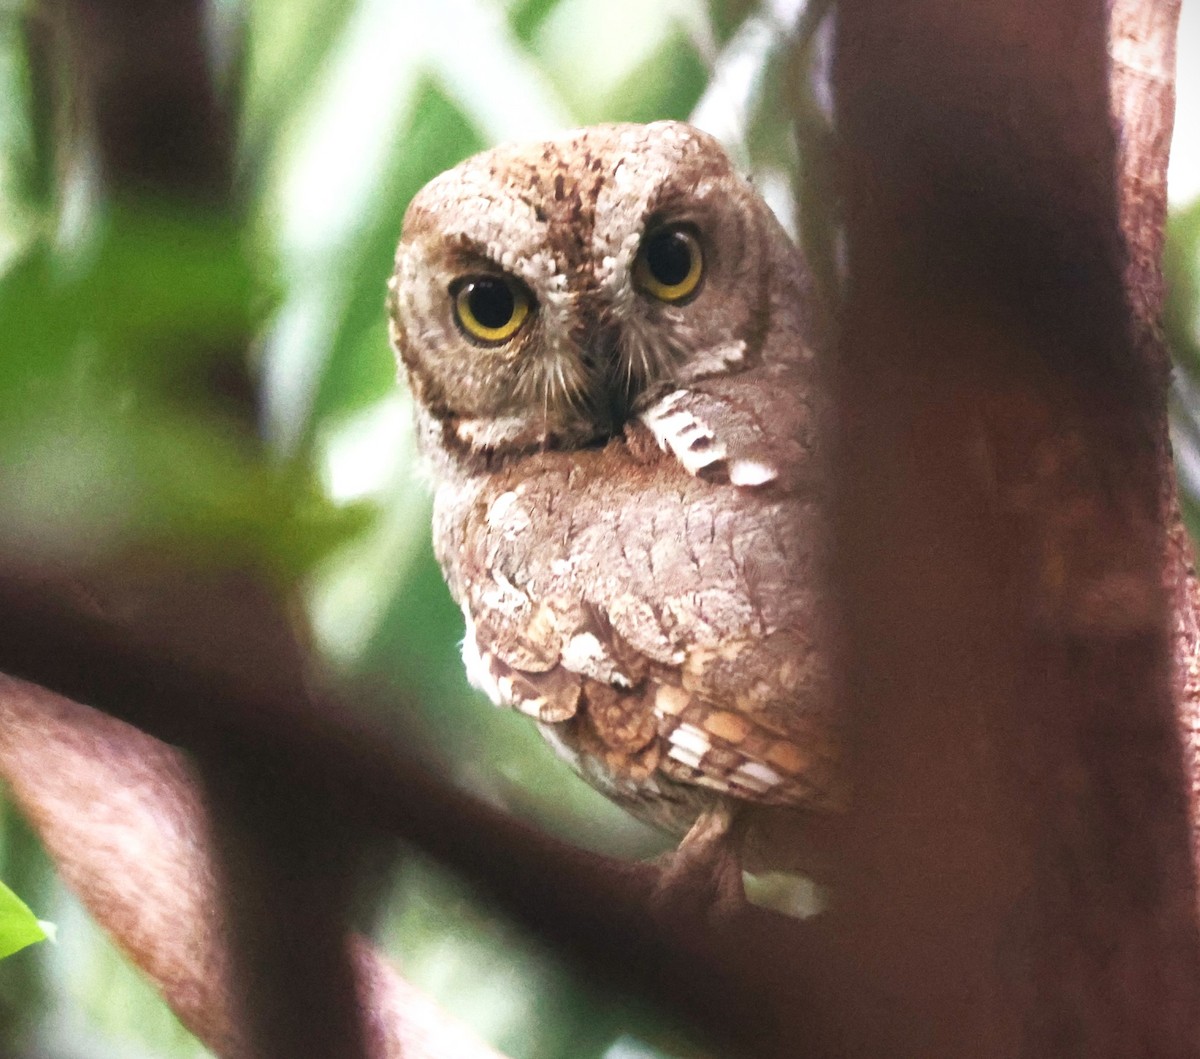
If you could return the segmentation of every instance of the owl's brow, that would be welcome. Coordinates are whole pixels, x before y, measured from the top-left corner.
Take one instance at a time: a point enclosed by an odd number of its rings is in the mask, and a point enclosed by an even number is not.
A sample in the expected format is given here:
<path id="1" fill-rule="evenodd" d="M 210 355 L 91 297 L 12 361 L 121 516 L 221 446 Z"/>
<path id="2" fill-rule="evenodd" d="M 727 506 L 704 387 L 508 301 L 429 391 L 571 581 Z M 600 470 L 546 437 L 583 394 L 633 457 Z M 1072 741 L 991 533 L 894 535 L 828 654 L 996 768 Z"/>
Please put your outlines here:
<path id="1" fill-rule="evenodd" d="M 456 268 L 485 267 L 499 271 L 508 271 L 504 267 L 489 250 L 489 243 L 468 232 L 460 231 L 446 234 L 443 239 L 450 265 Z"/>

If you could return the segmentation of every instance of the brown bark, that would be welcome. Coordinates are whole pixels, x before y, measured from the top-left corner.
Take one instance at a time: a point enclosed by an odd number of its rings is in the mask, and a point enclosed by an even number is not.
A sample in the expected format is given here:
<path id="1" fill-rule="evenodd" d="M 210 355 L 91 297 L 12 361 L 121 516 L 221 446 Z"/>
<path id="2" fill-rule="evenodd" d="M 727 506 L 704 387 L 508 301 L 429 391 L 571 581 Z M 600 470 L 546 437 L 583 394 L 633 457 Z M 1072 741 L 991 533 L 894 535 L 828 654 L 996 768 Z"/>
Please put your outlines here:
<path id="1" fill-rule="evenodd" d="M 877 997 L 878 1017 L 859 1031 L 864 1055 L 1192 1055 L 1200 1028 L 1194 882 L 1188 850 L 1188 807 L 1172 695 L 1167 599 L 1162 590 L 1165 379 L 1161 349 L 1142 338 L 1159 301 L 1153 231 L 1163 206 L 1148 183 L 1124 200 L 1134 253 L 1126 258 L 1119 233 L 1117 160 L 1105 61 L 1106 10 L 1099 2 L 962 4 L 917 0 L 887 7 L 842 0 L 836 80 L 847 204 L 849 286 L 840 362 L 843 435 L 841 542 L 855 716 L 860 725 L 859 800 L 839 918 L 864 990 Z M 1162 101 L 1138 106 L 1122 93 L 1125 114 L 1156 114 L 1157 124 L 1125 123 L 1125 169 L 1161 167 Z"/>
<path id="2" fill-rule="evenodd" d="M 667 908 L 651 900 L 658 871 L 652 865 L 624 864 L 570 847 L 453 789 L 399 741 L 368 719 L 381 711 L 363 708 L 361 698 L 323 699 L 294 687 L 272 651 L 238 620 L 233 599 L 212 615 L 191 615 L 215 640 L 188 644 L 160 624 L 154 636 L 58 605 L 44 592 L 0 577 L 0 670 L 54 689 L 66 726 L 92 727 L 92 712 L 67 700 L 84 698 L 165 742 L 185 747 L 201 760 L 236 751 L 239 761 L 255 762 L 305 809 L 321 804 L 332 832 L 345 835 L 384 834 L 400 838 L 476 884 L 493 906 L 534 931 L 602 984 L 648 998 L 715 1039 L 746 1045 L 749 1054 L 770 1054 L 782 1026 L 806 1022 L 823 990 L 825 959 L 818 941 L 784 918 L 753 908 L 715 924 L 693 909 Z M 17 716 L 25 733 L 0 768 L 15 788 L 37 790 L 21 777 L 54 769 L 56 737 L 53 725 L 40 733 L 38 715 L 0 699 L 0 723 Z M 77 888 L 87 903 L 93 886 L 104 891 L 112 864 L 103 830 L 71 843 Z M 155 828 L 178 828 L 168 804 L 161 817 L 146 815 L 140 843 L 156 844 Z M 120 940 L 129 923 L 111 915 L 103 922 L 125 948 L 137 952 L 138 942 Z M 200 794 L 181 792 L 179 798 L 208 801 L 211 821 L 226 809 Z M 214 664 L 223 657 L 248 663 L 231 674 Z M 118 727 L 114 739 L 145 739 L 130 728 Z M 155 768 L 156 782 L 166 789 L 176 780 Z M 106 753 L 89 768 L 102 775 Z M 108 797 L 120 801 L 126 795 L 116 786 Z M 37 821 L 37 800 L 24 806 Z"/>
<path id="3" fill-rule="evenodd" d="M 1132 309 L 1138 353 L 1165 375 L 1170 368 L 1161 325 L 1164 291 L 1162 265 L 1167 213 L 1167 168 L 1175 102 L 1176 29 L 1180 10 L 1179 2 L 1149 3 L 1121 0 L 1112 6 L 1110 40 L 1112 109 L 1117 126 L 1121 224 L 1128 250 L 1125 282 Z M 1200 849 L 1195 837 L 1200 826 L 1200 586 L 1196 574 L 1193 544 L 1182 521 L 1165 417 L 1161 420 L 1158 457 L 1165 470 L 1162 478 L 1164 518 L 1167 530 L 1164 576 L 1173 616 L 1175 676 L 1174 692 L 1189 782 L 1194 860 Z"/>

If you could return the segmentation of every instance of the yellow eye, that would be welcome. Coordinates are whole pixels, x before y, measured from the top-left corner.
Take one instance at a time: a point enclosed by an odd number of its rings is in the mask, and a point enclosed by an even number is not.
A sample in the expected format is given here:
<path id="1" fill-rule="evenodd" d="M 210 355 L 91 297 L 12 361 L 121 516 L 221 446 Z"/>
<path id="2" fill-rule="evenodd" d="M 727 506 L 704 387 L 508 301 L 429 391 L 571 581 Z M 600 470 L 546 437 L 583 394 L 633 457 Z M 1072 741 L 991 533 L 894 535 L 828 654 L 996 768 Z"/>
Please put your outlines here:
<path id="1" fill-rule="evenodd" d="M 511 338 L 521 327 L 529 314 L 531 300 L 524 287 L 508 277 L 493 275 L 478 275 L 457 281 L 451 288 L 455 319 L 461 330 L 471 339 L 488 344 L 498 344 Z"/>
<path id="2" fill-rule="evenodd" d="M 679 225 L 669 225 L 651 232 L 642 242 L 634 268 L 634 280 L 642 290 L 659 300 L 670 303 L 681 303 L 694 295 L 699 288 L 704 272 L 703 256 L 699 240 L 690 227 Z"/>

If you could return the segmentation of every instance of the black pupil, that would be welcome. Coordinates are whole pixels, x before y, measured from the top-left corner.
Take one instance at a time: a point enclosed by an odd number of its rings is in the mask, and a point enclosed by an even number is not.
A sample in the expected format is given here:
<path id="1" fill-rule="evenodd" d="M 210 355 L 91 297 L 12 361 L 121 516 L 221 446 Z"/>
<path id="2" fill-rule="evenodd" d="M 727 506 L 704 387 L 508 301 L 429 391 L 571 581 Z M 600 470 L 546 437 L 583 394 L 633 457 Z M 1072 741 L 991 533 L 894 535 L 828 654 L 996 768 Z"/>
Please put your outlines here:
<path id="1" fill-rule="evenodd" d="M 675 286 L 683 282 L 691 272 L 693 252 L 691 242 L 682 231 L 675 229 L 662 232 L 653 236 L 646 245 L 646 263 L 653 278 L 665 286 Z"/>
<path id="2" fill-rule="evenodd" d="M 512 291 L 506 283 L 496 279 L 479 279 L 470 283 L 467 290 L 467 302 L 473 316 L 484 328 L 499 329 L 510 322 L 515 312 L 515 299 Z"/>

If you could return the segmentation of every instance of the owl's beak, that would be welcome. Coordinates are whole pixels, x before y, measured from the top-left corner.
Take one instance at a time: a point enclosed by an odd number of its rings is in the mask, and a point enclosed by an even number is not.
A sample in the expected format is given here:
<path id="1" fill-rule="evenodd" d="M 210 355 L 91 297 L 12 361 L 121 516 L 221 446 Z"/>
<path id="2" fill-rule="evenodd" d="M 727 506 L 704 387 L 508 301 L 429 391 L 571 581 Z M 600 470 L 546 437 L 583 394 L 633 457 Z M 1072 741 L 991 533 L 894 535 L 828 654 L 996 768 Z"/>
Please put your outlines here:
<path id="1" fill-rule="evenodd" d="M 641 394 L 641 382 L 628 370 L 626 360 L 622 355 L 619 326 L 612 324 L 596 329 L 585 353 L 585 361 L 594 380 L 593 391 L 595 398 L 593 411 L 598 425 L 604 427 L 607 438 L 620 435 L 634 412 L 634 407 Z"/>

